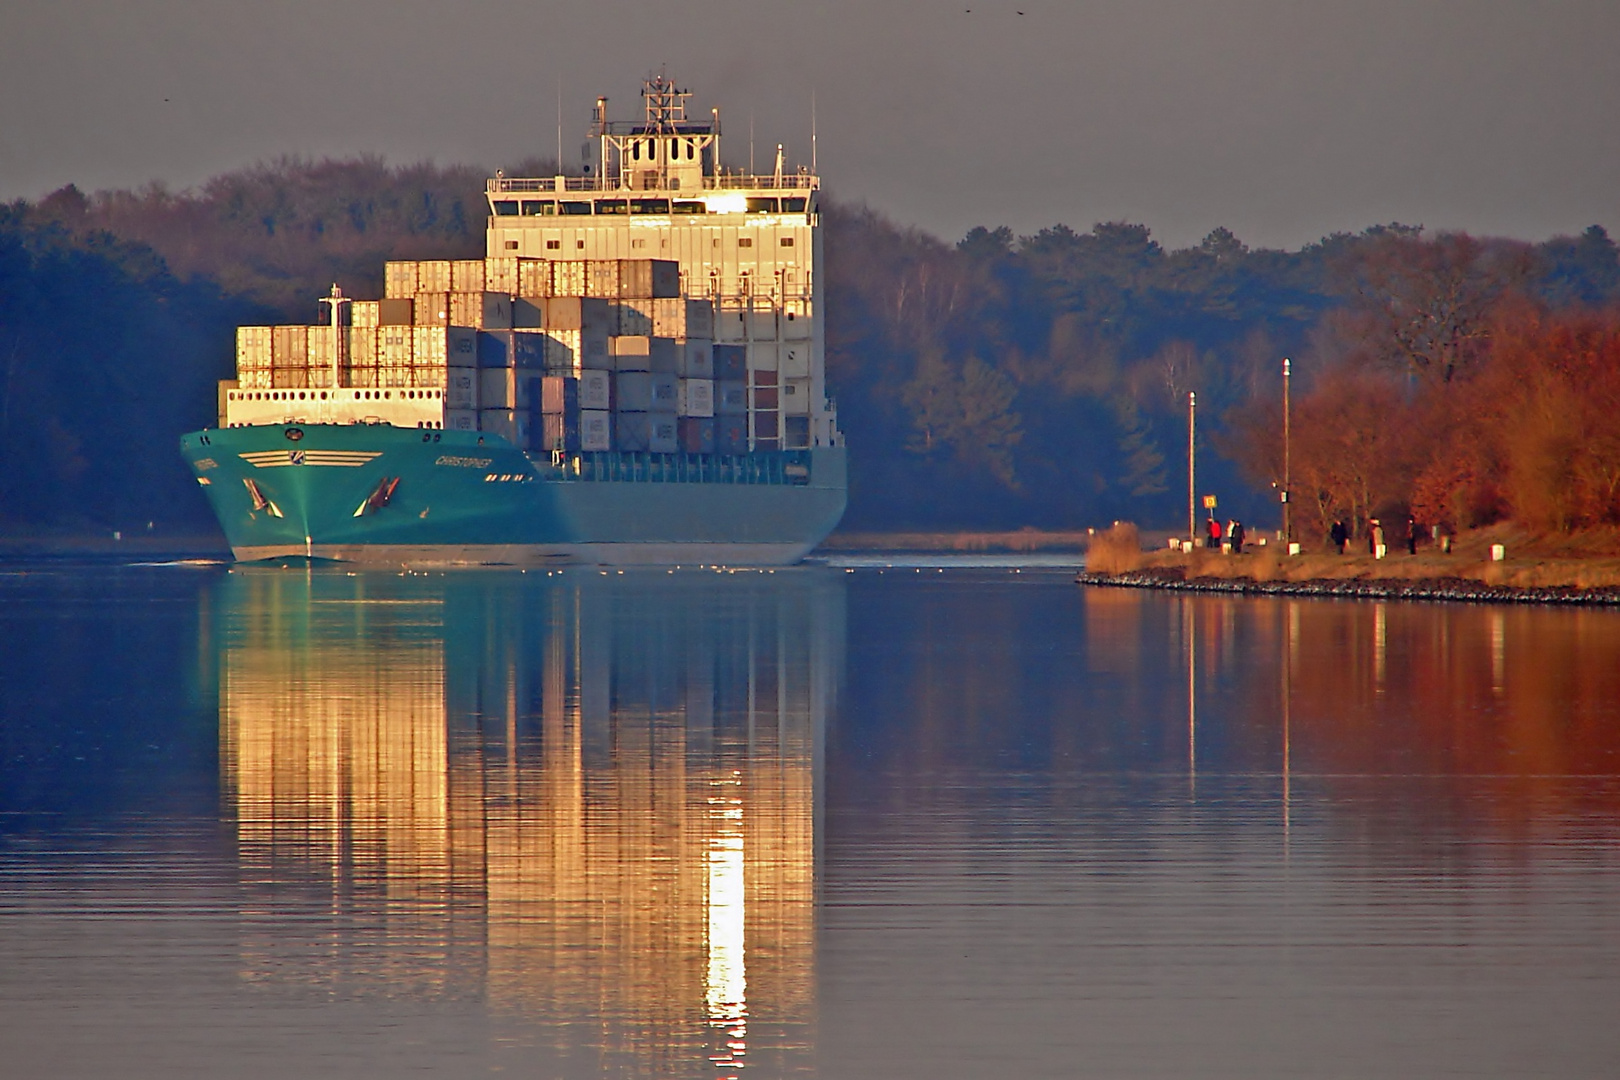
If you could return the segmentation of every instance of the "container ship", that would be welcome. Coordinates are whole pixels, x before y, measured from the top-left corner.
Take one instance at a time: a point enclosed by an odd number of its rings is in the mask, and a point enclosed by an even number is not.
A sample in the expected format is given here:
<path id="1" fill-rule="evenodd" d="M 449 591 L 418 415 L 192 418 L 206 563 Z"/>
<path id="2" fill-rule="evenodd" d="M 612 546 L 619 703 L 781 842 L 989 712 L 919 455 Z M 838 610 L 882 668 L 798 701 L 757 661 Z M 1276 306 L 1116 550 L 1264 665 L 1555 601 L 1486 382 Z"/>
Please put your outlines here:
<path id="1" fill-rule="evenodd" d="M 218 426 L 182 436 L 181 448 L 239 560 L 301 557 L 396 565 L 511 564 L 779 565 L 798 561 L 839 522 L 846 500 L 846 452 L 824 381 L 819 182 L 813 167 L 785 170 L 780 145 L 770 174 L 730 171 L 721 164 L 719 113 L 689 119 L 688 94 L 660 75 L 644 83 L 642 121 L 608 121 L 606 98 L 597 101 L 581 175 L 489 179 L 485 259 L 387 262 L 381 299 L 352 299 L 334 285 L 320 325 L 239 327 L 236 378 L 219 385 Z"/>

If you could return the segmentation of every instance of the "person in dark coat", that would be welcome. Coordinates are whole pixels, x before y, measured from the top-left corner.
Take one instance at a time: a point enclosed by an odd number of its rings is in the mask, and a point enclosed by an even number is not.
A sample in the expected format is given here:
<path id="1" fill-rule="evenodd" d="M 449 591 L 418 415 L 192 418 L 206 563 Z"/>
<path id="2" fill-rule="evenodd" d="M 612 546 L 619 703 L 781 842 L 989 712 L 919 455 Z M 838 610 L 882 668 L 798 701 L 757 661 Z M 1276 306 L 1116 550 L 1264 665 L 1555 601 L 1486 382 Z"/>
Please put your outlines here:
<path id="1" fill-rule="evenodd" d="M 1333 523 L 1330 535 L 1335 548 L 1340 555 L 1346 554 L 1350 537 L 1348 529 L 1343 520 L 1337 520 Z"/>
<path id="2" fill-rule="evenodd" d="M 1241 554 L 1246 537 L 1246 531 L 1241 521 L 1235 521 L 1231 531 L 1231 538 L 1232 550 L 1234 554 Z"/>
<path id="3" fill-rule="evenodd" d="M 1415 555 L 1419 536 L 1419 527 L 1414 518 L 1409 516 L 1407 523 L 1406 538 L 1408 551 L 1409 555 Z"/>

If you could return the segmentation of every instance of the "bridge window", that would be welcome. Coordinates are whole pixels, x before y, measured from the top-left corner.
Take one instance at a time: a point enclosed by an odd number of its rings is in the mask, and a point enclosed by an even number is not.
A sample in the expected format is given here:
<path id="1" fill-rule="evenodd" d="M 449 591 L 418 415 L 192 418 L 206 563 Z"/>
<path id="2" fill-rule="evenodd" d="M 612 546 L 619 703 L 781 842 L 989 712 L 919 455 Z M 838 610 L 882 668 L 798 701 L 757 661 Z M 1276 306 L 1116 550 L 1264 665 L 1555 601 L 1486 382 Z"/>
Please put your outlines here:
<path id="1" fill-rule="evenodd" d="M 524 200 L 521 205 L 522 216 L 551 216 L 556 214 L 556 203 L 551 200 Z"/>
<path id="2" fill-rule="evenodd" d="M 701 201 L 674 201 L 673 206 L 673 214 L 702 214 L 707 212 L 706 204 Z"/>
<path id="3" fill-rule="evenodd" d="M 670 210 L 670 202 L 666 199 L 642 199 L 632 201 L 630 210 L 631 214 L 668 214 Z"/>
<path id="4" fill-rule="evenodd" d="M 595 201 L 595 213 L 599 215 L 623 215 L 629 213 L 628 200 L 620 199 L 604 199 Z"/>
<path id="5" fill-rule="evenodd" d="M 802 213 L 806 211 L 807 199 L 801 197 L 797 198 L 783 198 L 781 202 L 783 212 L 788 213 Z"/>
<path id="6" fill-rule="evenodd" d="M 496 216 L 516 216 L 519 211 L 518 201 L 514 200 L 496 200 L 493 205 Z"/>
<path id="7" fill-rule="evenodd" d="M 775 213 L 778 208 L 778 199 L 770 197 L 749 197 L 746 201 L 747 213 Z"/>
<path id="8" fill-rule="evenodd" d="M 563 215 L 588 215 L 592 213 L 592 204 L 588 201 L 559 201 L 558 206 L 558 212 Z"/>

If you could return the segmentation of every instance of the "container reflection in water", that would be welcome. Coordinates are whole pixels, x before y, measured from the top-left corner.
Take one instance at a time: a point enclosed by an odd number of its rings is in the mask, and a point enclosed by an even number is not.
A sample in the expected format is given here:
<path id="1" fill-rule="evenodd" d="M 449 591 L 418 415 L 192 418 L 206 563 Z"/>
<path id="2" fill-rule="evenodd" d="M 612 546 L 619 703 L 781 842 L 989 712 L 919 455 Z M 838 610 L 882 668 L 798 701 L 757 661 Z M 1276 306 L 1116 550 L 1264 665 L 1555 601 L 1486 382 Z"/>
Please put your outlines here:
<path id="1" fill-rule="evenodd" d="M 812 570 L 748 575 L 689 574 L 424 577 L 313 575 L 241 569 L 225 584 L 227 616 L 220 643 L 220 718 L 226 797 L 235 816 L 243 881 L 268 911 L 283 911 L 289 889 L 333 913 L 316 948 L 271 919 L 243 949 L 244 977 L 391 992 L 485 994 L 495 1009 L 582 1066 L 635 1060 L 661 1073 L 720 1076 L 746 1064 L 771 1076 L 812 1069 L 818 771 L 825 719 L 838 688 L 843 630 L 841 579 Z"/>

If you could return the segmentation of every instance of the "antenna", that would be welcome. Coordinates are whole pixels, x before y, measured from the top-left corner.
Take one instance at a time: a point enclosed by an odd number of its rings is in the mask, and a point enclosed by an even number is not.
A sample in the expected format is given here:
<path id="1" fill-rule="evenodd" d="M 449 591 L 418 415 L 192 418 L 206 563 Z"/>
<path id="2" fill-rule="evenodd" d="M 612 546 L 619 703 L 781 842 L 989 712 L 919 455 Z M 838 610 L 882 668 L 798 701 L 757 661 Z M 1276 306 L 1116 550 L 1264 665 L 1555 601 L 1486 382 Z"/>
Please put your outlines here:
<path id="1" fill-rule="evenodd" d="M 816 102 L 816 93 L 813 87 L 812 92 L 811 112 L 812 128 L 812 157 L 811 170 L 812 174 L 817 174 L 817 125 Z"/>
<path id="2" fill-rule="evenodd" d="M 556 129 L 557 143 L 556 166 L 557 173 L 561 175 L 564 169 L 563 158 L 563 124 L 562 101 L 562 78 L 559 70 L 557 79 L 556 114 L 557 124 Z"/>
<path id="3" fill-rule="evenodd" d="M 755 175 L 754 142 L 754 115 L 751 110 L 750 115 L 749 140 L 749 175 Z"/>

